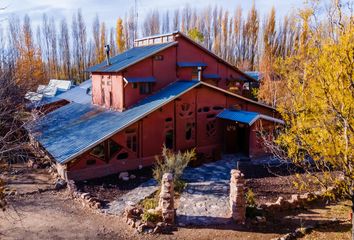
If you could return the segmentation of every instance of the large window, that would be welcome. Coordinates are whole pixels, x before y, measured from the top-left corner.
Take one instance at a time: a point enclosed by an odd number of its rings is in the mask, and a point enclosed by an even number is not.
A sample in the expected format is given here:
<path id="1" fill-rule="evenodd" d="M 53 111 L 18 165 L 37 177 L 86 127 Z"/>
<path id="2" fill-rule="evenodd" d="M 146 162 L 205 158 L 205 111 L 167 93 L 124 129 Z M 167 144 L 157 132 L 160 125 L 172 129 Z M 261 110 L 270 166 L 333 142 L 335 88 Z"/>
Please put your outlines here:
<path id="1" fill-rule="evenodd" d="M 131 132 L 126 132 L 126 139 L 127 143 L 126 141 L 127 149 L 128 147 L 131 151 L 136 152 L 137 152 L 137 135 L 135 131 Z"/>

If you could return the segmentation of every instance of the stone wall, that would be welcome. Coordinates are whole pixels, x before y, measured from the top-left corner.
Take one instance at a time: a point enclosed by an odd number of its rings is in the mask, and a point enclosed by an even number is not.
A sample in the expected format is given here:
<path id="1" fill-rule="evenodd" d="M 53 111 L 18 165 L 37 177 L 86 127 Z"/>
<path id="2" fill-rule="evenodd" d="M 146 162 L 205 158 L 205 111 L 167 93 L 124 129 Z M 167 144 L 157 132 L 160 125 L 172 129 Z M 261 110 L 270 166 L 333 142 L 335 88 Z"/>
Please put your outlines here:
<path id="1" fill-rule="evenodd" d="M 165 173 L 162 178 L 161 186 L 161 190 L 159 198 L 159 203 L 158 208 L 161 209 L 163 221 L 166 223 L 171 224 L 175 223 L 174 222 L 175 215 L 174 204 L 174 189 L 173 178 L 173 174 L 169 173 Z"/>
<path id="2" fill-rule="evenodd" d="M 244 176 L 241 172 L 241 171 L 234 169 L 231 170 L 230 189 L 230 195 L 229 199 L 230 203 L 231 216 L 232 218 L 236 223 L 243 224 L 245 223 L 246 215 L 246 205 L 244 193 L 244 189 L 245 181 Z"/>

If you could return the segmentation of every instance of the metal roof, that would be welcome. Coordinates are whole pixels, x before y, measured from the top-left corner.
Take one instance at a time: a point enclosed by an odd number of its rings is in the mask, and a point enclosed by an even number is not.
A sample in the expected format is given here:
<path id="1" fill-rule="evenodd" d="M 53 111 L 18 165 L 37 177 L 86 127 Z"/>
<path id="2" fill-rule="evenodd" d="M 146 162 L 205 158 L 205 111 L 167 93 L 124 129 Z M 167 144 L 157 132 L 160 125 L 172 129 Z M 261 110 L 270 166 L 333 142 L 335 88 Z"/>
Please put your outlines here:
<path id="1" fill-rule="evenodd" d="M 91 93 L 92 81 L 90 78 L 79 85 L 59 95 L 57 95 L 57 98 L 62 99 L 64 99 L 68 101 L 73 102 L 84 104 L 88 104 L 91 103 L 92 97 Z"/>
<path id="2" fill-rule="evenodd" d="M 202 62 L 177 62 L 177 66 L 182 68 L 185 67 L 207 67 L 207 64 Z"/>
<path id="3" fill-rule="evenodd" d="M 216 116 L 220 118 L 234 121 L 247 124 L 250 126 L 256 121 L 259 119 L 264 119 L 269 121 L 276 122 L 281 124 L 285 124 L 282 120 L 278 119 L 268 116 L 255 112 L 244 111 L 242 110 L 237 110 L 225 109 Z"/>
<path id="4" fill-rule="evenodd" d="M 126 81 L 130 83 L 143 83 L 156 82 L 156 78 L 155 78 L 151 76 L 152 77 L 141 77 L 133 78 L 129 77 L 125 78 Z"/>
<path id="5" fill-rule="evenodd" d="M 65 163 L 78 156 L 128 126 L 137 121 L 181 95 L 201 83 L 198 81 L 178 81 L 169 85 L 165 88 L 141 101 L 134 106 L 122 112 L 112 111 L 90 104 L 82 104 L 73 102 L 54 111 L 46 115 L 37 121 L 31 126 L 28 127 L 32 134 L 40 143 L 53 157 L 58 163 Z"/>
<path id="6" fill-rule="evenodd" d="M 118 72 L 132 65 L 145 59 L 146 58 L 151 56 L 159 52 L 172 46 L 177 44 L 177 42 L 171 42 L 169 43 L 165 43 L 145 46 L 139 47 L 134 47 L 122 53 L 117 55 L 114 57 L 110 58 L 110 65 L 106 65 L 106 61 L 88 68 L 86 71 L 91 72 Z"/>
<path id="7" fill-rule="evenodd" d="M 208 79 L 221 79 L 220 75 L 216 74 L 203 74 L 203 78 Z"/>
<path id="8" fill-rule="evenodd" d="M 249 76 L 258 81 L 262 79 L 262 77 L 263 77 L 261 73 L 257 71 L 246 71 L 245 73 Z"/>

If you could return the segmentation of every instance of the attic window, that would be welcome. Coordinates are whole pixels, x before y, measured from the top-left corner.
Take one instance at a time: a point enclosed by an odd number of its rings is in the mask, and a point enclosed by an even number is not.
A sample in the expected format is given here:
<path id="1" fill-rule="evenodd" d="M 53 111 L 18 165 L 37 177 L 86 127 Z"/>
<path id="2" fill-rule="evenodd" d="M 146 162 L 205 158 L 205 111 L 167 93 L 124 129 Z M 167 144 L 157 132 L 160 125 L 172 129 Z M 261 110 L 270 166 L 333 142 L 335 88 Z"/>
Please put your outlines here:
<path id="1" fill-rule="evenodd" d="M 101 159 L 104 160 L 105 157 L 104 144 L 102 143 L 98 145 L 91 150 L 89 154 L 93 156 Z"/>
<path id="2" fill-rule="evenodd" d="M 163 55 L 155 55 L 154 58 L 155 61 L 163 61 L 164 59 Z"/>

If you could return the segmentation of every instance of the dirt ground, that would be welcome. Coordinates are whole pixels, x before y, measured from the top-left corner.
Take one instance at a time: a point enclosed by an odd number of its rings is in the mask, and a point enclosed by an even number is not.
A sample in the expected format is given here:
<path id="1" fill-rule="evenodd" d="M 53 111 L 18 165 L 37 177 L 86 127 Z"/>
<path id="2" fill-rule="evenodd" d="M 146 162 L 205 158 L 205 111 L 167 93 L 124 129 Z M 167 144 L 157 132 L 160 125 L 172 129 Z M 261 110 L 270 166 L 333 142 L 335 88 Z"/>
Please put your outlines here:
<path id="1" fill-rule="evenodd" d="M 257 225 L 248 221 L 245 226 L 228 225 L 220 226 L 212 226 L 196 228 L 180 228 L 168 235 L 146 235 L 138 234 L 132 229 L 119 217 L 106 215 L 84 207 L 78 202 L 70 198 L 64 190 L 60 191 L 51 190 L 45 191 L 34 191 L 37 189 L 52 188 L 53 179 L 43 170 L 37 170 L 16 168 L 21 177 L 16 176 L 16 172 L 12 172 L 10 187 L 14 188 L 18 187 L 19 194 L 9 197 L 9 208 L 4 212 L 0 213 L 0 239 L 164 239 L 255 239 L 270 239 L 281 236 L 298 228 L 309 224 L 322 223 L 329 223 L 334 218 L 341 220 L 348 220 L 350 208 L 343 203 L 323 206 L 319 204 L 305 209 L 280 213 L 276 216 L 267 218 L 267 224 Z M 303 239 L 350 239 L 350 222 L 345 222 L 337 225 L 332 224 L 315 230 Z M 9 175 L 1 174 L 5 176 L 8 180 Z M 286 189 L 285 185 L 279 189 Z M 267 179 L 268 184 L 271 179 Z"/>

